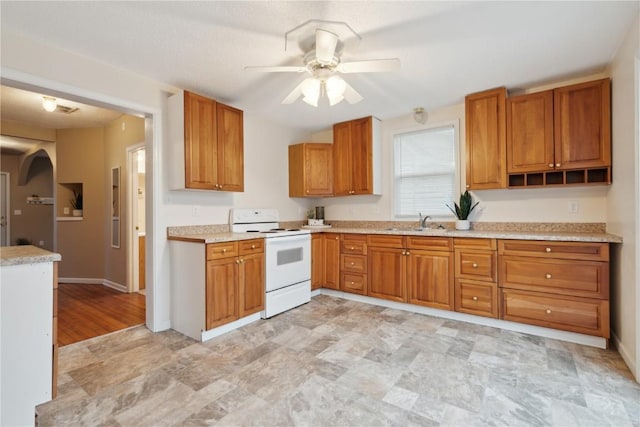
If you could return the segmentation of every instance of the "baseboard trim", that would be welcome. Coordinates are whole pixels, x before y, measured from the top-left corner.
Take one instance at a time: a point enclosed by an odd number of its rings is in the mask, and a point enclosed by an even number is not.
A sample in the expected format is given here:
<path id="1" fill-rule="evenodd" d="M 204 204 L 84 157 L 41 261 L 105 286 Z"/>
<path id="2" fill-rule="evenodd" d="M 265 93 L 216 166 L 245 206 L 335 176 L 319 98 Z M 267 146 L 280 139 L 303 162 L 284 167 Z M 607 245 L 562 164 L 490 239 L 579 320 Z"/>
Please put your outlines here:
<path id="1" fill-rule="evenodd" d="M 128 293 L 128 289 L 125 285 L 102 278 L 69 278 L 61 277 L 58 279 L 58 283 L 79 284 L 97 284 L 105 286 L 124 293 Z"/>
<path id="2" fill-rule="evenodd" d="M 629 352 L 627 348 L 618 337 L 612 329 L 611 334 L 611 338 L 616 349 L 617 349 L 623 360 L 634 376 L 637 382 L 640 382 L 640 374 L 637 369 L 635 361 Z"/>
<path id="3" fill-rule="evenodd" d="M 443 318 L 492 327 L 548 338 L 580 344 L 605 349 L 608 341 L 604 338 L 576 333 L 558 330 L 485 317 L 472 315 L 451 311 L 437 309 L 375 298 L 328 289 L 321 288 L 320 294 L 328 295 L 350 300 L 396 309 Z"/>
<path id="4" fill-rule="evenodd" d="M 227 333 L 239 328 L 247 325 L 256 321 L 261 320 L 261 314 L 262 313 L 258 312 L 235 321 L 213 329 L 204 331 L 201 332 L 201 341 L 203 342 Z"/>

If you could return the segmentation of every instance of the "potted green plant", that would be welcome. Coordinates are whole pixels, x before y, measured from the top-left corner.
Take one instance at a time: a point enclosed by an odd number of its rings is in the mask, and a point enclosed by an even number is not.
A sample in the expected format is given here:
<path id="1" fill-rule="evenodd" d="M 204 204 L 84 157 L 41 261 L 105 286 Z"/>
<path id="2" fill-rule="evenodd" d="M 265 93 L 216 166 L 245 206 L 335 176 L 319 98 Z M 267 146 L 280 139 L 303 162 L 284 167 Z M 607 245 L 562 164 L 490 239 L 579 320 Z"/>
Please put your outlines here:
<path id="1" fill-rule="evenodd" d="M 480 202 L 473 203 L 473 199 L 471 194 L 467 191 L 466 191 L 460 195 L 459 204 L 454 202 L 455 210 L 448 205 L 446 205 L 454 214 L 458 219 L 456 222 L 455 228 L 458 230 L 470 230 L 470 222 L 468 218 L 470 214 L 473 210 Z"/>
<path id="2" fill-rule="evenodd" d="M 315 226 L 322 225 L 324 221 L 320 219 L 316 219 L 315 216 L 315 210 L 314 208 L 310 208 L 307 212 L 308 225 L 313 226 Z"/>
<path id="3" fill-rule="evenodd" d="M 81 192 L 74 190 L 73 193 L 73 198 L 70 199 L 70 203 L 73 209 L 72 214 L 75 217 L 82 217 L 83 215 L 83 196 Z"/>

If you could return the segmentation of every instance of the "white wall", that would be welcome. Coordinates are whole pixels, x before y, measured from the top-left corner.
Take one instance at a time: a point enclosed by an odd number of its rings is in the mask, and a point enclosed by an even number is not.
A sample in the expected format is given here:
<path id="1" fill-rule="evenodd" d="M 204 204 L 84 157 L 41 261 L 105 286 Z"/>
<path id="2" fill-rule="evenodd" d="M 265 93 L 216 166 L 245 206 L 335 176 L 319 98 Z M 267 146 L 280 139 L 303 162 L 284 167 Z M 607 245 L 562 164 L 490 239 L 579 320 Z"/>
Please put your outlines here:
<path id="1" fill-rule="evenodd" d="M 169 191 L 165 167 L 167 163 L 165 146 L 167 98 L 171 92 L 178 89 L 132 73 L 31 40 L 16 34 L 3 31 L 1 42 L 1 74 L 4 82 L 29 89 L 45 88 L 52 94 L 74 100 L 130 112 L 145 113 L 154 120 L 147 119 L 147 175 L 147 247 L 150 253 L 147 259 L 148 282 L 147 297 L 147 325 L 154 331 L 170 328 L 170 290 L 169 249 L 166 233 L 167 225 L 220 224 L 228 222 L 228 211 L 231 206 L 250 207 L 276 207 L 280 209 L 282 220 L 303 220 L 309 200 L 288 198 L 287 146 L 305 139 L 309 135 L 302 135 L 289 129 L 278 126 L 261 119 L 255 112 L 244 110 L 245 152 L 245 193 L 237 194 Z M 233 105 L 242 109 L 243 105 Z"/>
<path id="2" fill-rule="evenodd" d="M 638 216 L 640 200 L 639 176 L 640 166 L 638 144 L 638 123 L 639 119 L 638 98 L 639 94 L 638 79 L 640 56 L 639 35 L 640 37 L 640 21 L 636 19 L 623 44 L 616 54 L 610 66 L 610 71 L 612 78 L 612 100 L 613 182 L 607 201 L 607 229 L 612 233 L 622 236 L 625 243 L 617 246 L 612 267 L 613 277 L 611 294 L 613 339 L 625 361 L 635 373 L 636 379 L 640 380 L 640 316 L 639 312 L 640 308 L 640 255 L 638 250 L 640 226 Z"/>
<path id="3" fill-rule="evenodd" d="M 606 201 L 610 186 L 606 186 L 492 190 L 474 191 L 472 196 L 481 203 L 471 216 L 471 221 L 500 222 L 606 222 Z M 317 200 L 317 204 L 324 203 L 326 208 L 326 217 L 330 220 L 373 220 L 386 221 L 393 220 L 392 174 L 393 170 L 392 156 L 393 152 L 392 145 L 394 133 L 400 133 L 452 122 L 458 123 L 460 174 L 461 189 L 465 187 L 465 155 L 464 151 L 465 131 L 464 103 L 431 111 L 424 126 L 416 123 L 411 114 L 382 122 L 383 156 L 383 196 L 355 196 Z M 312 135 L 313 140 L 326 141 L 332 136 L 326 131 Z M 569 213 L 569 200 L 579 202 L 579 211 L 575 214 Z M 571 82 L 559 82 L 553 86 L 575 83 Z M 589 79 L 601 78 L 603 75 L 589 76 Z M 452 215 L 446 220 L 454 220 Z"/>

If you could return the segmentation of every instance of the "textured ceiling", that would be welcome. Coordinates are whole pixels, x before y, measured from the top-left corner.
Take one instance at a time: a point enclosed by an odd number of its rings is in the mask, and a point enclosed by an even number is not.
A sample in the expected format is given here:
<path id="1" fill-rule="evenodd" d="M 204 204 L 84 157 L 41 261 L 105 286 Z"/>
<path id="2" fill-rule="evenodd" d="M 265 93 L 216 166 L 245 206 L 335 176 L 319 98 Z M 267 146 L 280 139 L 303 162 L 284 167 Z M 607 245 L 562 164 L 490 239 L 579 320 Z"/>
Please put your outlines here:
<path id="1" fill-rule="evenodd" d="M 21 2 L 1 1 L 1 32 L 10 31 L 147 76 L 160 82 L 197 92 L 293 127 L 315 130 L 323 129 L 335 122 L 372 114 L 383 119 L 409 114 L 415 106 L 423 106 L 427 110 L 462 102 L 465 94 L 498 86 L 521 88 L 603 70 L 615 54 L 638 11 L 638 2 L 429 2 L 278 2 L 272 1 L 206 2 Z M 245 72 L 246 65 L 302 65 L 301 51 L 294 42 L 285 52 L 285 32 L 311 19 L 343 21 L 363 37 L 359 43 L 346 45 L 342 57 L 343 61 L 384 58 L 400 58 L 402 69 L 390 73 L 348 74 L 342 76 L 365 98 L 360 104 L 311 107 L 300 100 L 290 105 L 280 105 L 281 101 L 306 75 Z M 304 34 L 295 34 L 301 43 L 308 37 Z M 3 99 L 3 116 L 8 108 Z"/>

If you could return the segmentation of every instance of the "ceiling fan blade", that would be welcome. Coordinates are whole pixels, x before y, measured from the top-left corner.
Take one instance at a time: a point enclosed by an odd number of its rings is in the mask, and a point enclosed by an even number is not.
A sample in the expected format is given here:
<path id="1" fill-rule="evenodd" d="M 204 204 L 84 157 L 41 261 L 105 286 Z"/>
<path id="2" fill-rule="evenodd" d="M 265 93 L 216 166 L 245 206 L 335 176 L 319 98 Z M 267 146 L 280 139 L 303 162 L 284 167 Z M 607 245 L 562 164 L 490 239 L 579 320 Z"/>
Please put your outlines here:
<path id="1" fill-rule="evenodd" d="M 302 87 L 306 80 L 304 80 L 294 88 L 281 103 L 284 104 L 291 104 L 297 100 L 302 94 Z"/>
<path id="2" fill-rule="evenodd" d="M 342 73 L 380 72 L 387 72 L 396 70 L 400 68 L 400 60 L 396 58 L 390 59 L 366 60 L 340 63 L 336 70 Z"/>
<path id="3" fill-rule="evenodd" d="M 329 64 L 333 59 L 337 45 L 338 39 L 337 35 L 328 31 L 321 29 L 316 29 L 316 44 L 315 48 L 317 61 L 323 64 Z"/>
<path id="4" fill-rule="evenodd" d="M 350 104 L 354 104 L 360 102 L 363 98 L 354 88 L 347 83 L 345 81 L 346 87 L 343 95 L 345 100 Z"/>
<path id="5" fill-rule="evenodd" d="M 299 72 L 297 73 L 303 72 L 308 70 L 305 66 L 246 66 L 245 71 L 271 72 Z"/>

